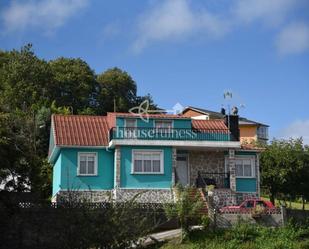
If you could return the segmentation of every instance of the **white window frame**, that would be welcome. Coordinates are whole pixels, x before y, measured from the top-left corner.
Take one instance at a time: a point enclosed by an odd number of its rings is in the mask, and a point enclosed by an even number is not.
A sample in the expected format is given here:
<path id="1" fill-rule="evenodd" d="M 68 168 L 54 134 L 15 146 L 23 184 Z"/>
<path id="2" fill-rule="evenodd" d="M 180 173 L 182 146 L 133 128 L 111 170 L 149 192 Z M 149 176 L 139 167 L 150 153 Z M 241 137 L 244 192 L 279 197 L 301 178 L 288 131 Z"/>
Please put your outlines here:
<path id="1" fill-rule="evenodd" d="M 166 120 L 158 119 L 160 120 L 155 120 L 154 123 L 154 127 L 157 134 L 162 135 L 170 136 L 174 134 L 173 133 L 174 124 L 173 120 Z M 157 127 L 157 123 L 159 122 L 162 122 L 171 123 L 171 127 L 169 128 L 161 128 Z"/>
<path id="2" fill-rule="evenodd" d="M 77 157 L 78 161 L 77 174 L 79 176 L 97 176 L 98 172 L 98 153 L 96 152 L 78 152 L 78 159 Z M 88 157 L 90 155 L 95 155 L 94 166 L 94 174 L 81 174 L 80 171 L 80 160 L 81 156 L 85 156 Z M 87 166 L 88 168 L 88 165 Z"/>
<path id="3" fill-rule="evenodd" d="M 239 156 L 235 156 L 235 177 L 238 178 L 256 178 L 256 169 L 255 156 L 248 156 L 242 155 L 244 156 L 237 155 Z M 237 176 L 236 173 L 236 160 L 239 160 L 237 159 L 242 160 L 240 159 L 247 160 L 251 160 L 251 164 L 252 176 Z M 228 164 L 229 157 L 227 156 L 225 156 L 225 173 L 229 173 L 229 162 Z"/>
<path id="4" fill-rule="evenodd" d="M 169 129 L 167 128 L 161 128 L 157 127 L 157 123 L 159 122 L 163 122 L 164 124 L 164 122 L 169 123 L 171 123 L 171 129 L 175 128 L 174 127 L 174 123 L 173 120 L 165 120 L 159 119 L 161 120 L 155 120 L 154 125 L 155 129 Z"/>
<path id="5" fill-rule="evenodd" d="M 255 157 L 253 156 L 236 156 L 235 159 L 235 177 L 238 178 L 255 178 L 256 173 L 255 170 L 256 172 L 255 165 Z M 252 175 L 250 176 L 238 176 L 236 173 L 236 161 L 239 160 L 250 160 L 251 164 L 251 169 Z M 243 171 L 244 173 L 244 164 L 242 161 L 242 165 Z"/>
<path id="6" fill-rule="evenodd" d="M 136 119 L 126 118 L 124 120 L 124 127 L 127 128 L 136 128 L 137 126 L 137 120 Z M 133 120 L 135 124 L 133 127 L 129 127 L 127 126 L 127 122 L 128 120 L 132 121 Z"/>
<path id="7" fill-rule="evenodd" d="M 137 136 L 137 128 L 136 130 L 137 126 L 137 119 L 125 118 L 124 121 L 124 130 L 123 128 L 124 133 L 124 137 L 127 138 L 136 138 Z M 130 127 L 127 126 L 127 122 L 128 120 L 133 121 L 134 121 L 134 126 L 130 126 Z"/>
<path id="8" fill-rule="evenodd" d="M 162 150 L 150 150 L 144 149 L 146 150 L 138 149 L 139 150 L 134 149 L 133 151 L 132 149 L 132 153 L 131 170 L 131 174 L 144 174 L 149 175 L 147 174 L 153 175 L 160 174 L 164 174 L 164 151 Z M 135 153 L 143 154 L 156 153 L 160 153 L 160 172 L 136 172 L 134 171 Z M 144 168 L 143 165 L 142 168 Z"/>

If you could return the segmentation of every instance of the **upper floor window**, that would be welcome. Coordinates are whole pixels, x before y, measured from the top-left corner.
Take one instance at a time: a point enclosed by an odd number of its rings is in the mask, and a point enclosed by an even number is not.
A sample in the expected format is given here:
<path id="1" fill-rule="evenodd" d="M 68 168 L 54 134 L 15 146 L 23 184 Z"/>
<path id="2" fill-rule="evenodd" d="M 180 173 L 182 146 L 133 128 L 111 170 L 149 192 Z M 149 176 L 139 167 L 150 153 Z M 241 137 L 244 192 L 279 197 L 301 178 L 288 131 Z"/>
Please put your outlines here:
<path id="1" fill-rule="evenodd" d="M 155 122 L 155 127 L 161 129 L 171 129 L 172 127 L 172 121 L 158 120 L 156 121 Z"/>
<path id="2" fill-rule="evenodd" d="M 125 119 L 125 127 L 128 128 L 136 128 L 137 125 L 135 124 L 137 123 L 136 120 L 137 119 Z"/>
<path id="3" fill-rule="evenodd" d="M 257 137 L 261 139 L 268 139 L 268 127 L 266 126 L 259 126 L 257 130 Z"/>
<path id="4" fill-rule="evenodd" d="M 164 170 L 163 169 L 163 151 L 159 151 L 141 150 L 133 150 L 132 157 L 132 173 L 145 174 L 162 174 Z"/>
<path id="5" fill-rule="evenodd" d="M 78 153 L 78 175 L 83 176 L 90 176 L 97 175 L 97 153 L 87 153 L 82 152 Z"/>
<path id="6" fill-rule="evenodd" d="M 125 127 L 124 132 L 124 136 L 127 138 L 135 138 L 136 136 L 137 120 L 135 119 L 125 119 L 125 124 L 124 122 Z"/>
<path id="7" fill-rule="evenodd" d="M 173 127 L 173 123 L 172 121 L 164 120 L 159 120 L 155 121 L 155 127 L 157 131 L 157 132 L 167 134 L 165 133 L 170 133 Z"/>
<path id="8" fill-rule="evenodd" d="M 236 158 L 235 165 L 236 173 L 236 177 L 239 177 L 250 178 L 255 176 L 255 165 L 254 160 L 253 158 L 249 158 L 243 157 L 245 158 Z"/>

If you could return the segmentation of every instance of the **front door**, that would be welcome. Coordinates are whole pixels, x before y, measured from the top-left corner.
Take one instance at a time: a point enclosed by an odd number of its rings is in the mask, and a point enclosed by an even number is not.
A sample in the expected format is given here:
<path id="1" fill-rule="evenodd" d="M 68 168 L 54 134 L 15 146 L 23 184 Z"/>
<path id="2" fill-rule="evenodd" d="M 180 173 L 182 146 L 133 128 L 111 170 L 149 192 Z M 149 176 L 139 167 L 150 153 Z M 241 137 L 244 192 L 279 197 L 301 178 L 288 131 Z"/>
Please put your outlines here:
<path id="1" fill-rule="evenodd" d="M 176 174 L 176 183 L 180 183 L 183 186 L 185 186 L 189 184 L 188 173 L 188 164 L 187 155 L 178 155 L 177 157 Z"/>

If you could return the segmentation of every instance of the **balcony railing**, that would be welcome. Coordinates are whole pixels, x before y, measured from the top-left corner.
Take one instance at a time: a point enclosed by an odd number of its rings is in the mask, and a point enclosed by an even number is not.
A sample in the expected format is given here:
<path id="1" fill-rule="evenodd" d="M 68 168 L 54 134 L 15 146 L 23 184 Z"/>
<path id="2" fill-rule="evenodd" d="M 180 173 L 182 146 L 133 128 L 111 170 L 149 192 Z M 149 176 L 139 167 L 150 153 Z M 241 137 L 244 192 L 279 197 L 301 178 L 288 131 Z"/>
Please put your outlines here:
<path id="1" fill-rule="evenodd" d="M 110 130 L 110 140 L 115 139 L 131 139 L 154 140 L 174 140 L 197 141 L 237 141 L 231 134 L 229 130 L 223 129 L 207 129 L 203 130 L 199 129 L 200 130 L 181 128 L 141 128 L 115 127 Z"/>
<path id="2" fill-rule="evenodd" d="M 202 188 L 206 187 L 208 185 L 212 185 L 216 187 L 214 188 L 229 188 L 230 186 L 230 182 L 229 177 L 230 177 L 229 173 L 221 173 L 203 172 L 199 171 L 198 174 L 198 176 L 196 180 L 196 185 L 197 187 Z"/>

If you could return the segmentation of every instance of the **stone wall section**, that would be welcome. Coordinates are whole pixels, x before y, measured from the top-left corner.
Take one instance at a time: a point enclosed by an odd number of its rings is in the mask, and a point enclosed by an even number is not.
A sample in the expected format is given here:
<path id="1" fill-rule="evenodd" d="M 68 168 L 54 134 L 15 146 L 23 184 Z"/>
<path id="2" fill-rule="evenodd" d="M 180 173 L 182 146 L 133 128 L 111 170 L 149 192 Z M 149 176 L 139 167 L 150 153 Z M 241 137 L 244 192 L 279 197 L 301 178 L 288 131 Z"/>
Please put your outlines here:
<path id="1" fill-rule="evenodd" d="M 228 164 L 230 176 L 230 188 L 232 191 L 236 191 L 236 175 L 235 158 L 235 150 L 229 150 L 228 160 Z"/>
<path id="2" fill-rule="evenodd" d="M 176 148 L 172 148 L 172 186 L 175 186 L 176 182 L 176 173 L 175 175 L 177 164 L 177 150 Z"/>
<path id="3" fill-rule="evenodd" d="M 107 202 L 111 202 L 112 200 L 112 192 L 109 190 L 101 190 L 99 191 L 60 191 L 53 197 L 52 202 L 56 202 L 60 203 L 66 201 L 70 201 L 70 199 L 75 202 L 89 202 L 94 203 Z"/>
<path id="4" fill-rule="evenodd" d="M 119 202 L 132 200 L 134 198 L 136 202 L 141 203 L 170 203 L 174 202 L 173 191 L 169 189 L 148 189 L 150 190 L 144 189 L 117 189 L 117 197 L 116 201 Z"/>
<path id="5" fill-rule="evenodd" d="M 69 201 L 71 199 L 76 202 L 89 202 L 93 203 L 108 202 L 116 201 L 117 202 L 129 201 L 134 198 L 136 202 L 141 203 L 169 203 L 174 202 L 174 198 L 173 191 L 168 189 L 151 189 L 147 190 L 139 189 L 125 189 L 117 188 L 119 189 L 96 191 L 60 191 L 53 197 L 52 202 L 56 202 L 60 203 L 65 201 Z"/>
<path id="6" fill-rule="evenodd" d="M 225 206 L 232 206 L 237 204 L 236 195 L 236 193 L 230 189 L 213 189 L 213 190 L 208 192 L 208 196 L 212 199 L 212 204 L 213 202 L 214 206 L 213 208 L 219 209 Z"/>
<path id="7" fill-rule="evenodd" d="M 206 151 L 189 151 L 189 156 L 190 178 L 190 185 L 195 185 L 198 174 L 198 171 L 213 173 L 224 173 L 225 167 L 225 159 L 224 152 Z"/>
<path id="8" fill-rule="evenodd" d="M 121 179 L 120 181 L 120 177 L 121 173 L 120 175 L 121 163 L 121 151 L 120 147 L 116 147 L 115 150 L 115 188 L 120 187 Z"/>
<path id="9" fill-rule="evenodd" d="M 256 177 L 257 187 L 256 185 L 257 191 L 257 197 L 260 197 L 260 154 L 257 154 L 255 158 L 256 162 L 255 160 Z"/>

